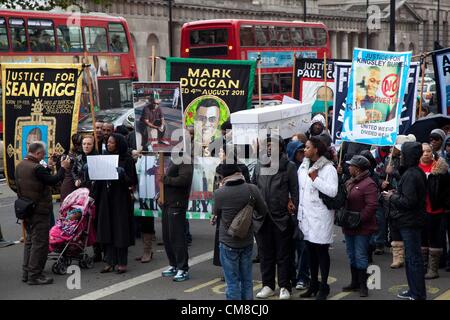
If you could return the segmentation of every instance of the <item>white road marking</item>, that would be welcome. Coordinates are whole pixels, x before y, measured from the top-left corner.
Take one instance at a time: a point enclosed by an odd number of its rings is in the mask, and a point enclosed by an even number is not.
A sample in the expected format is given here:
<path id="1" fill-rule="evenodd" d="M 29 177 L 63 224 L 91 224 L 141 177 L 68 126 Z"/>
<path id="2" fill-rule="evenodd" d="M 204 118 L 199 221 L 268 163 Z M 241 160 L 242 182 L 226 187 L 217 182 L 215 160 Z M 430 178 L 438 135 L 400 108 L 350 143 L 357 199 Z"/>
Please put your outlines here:
<path id="1" fill-rule="evenodd" d="M 161 277 L 161 273 L 167 268 L 164 267 L 142 275 L 123 281 L 101 289 L 94 291 L 78 297 L 73 298 L 72 300 L 97 300 L 105 297 L 128 289 L 133 287 L 144 283 Z M 189 266 L 193 266 L 209 260 L 213 258 L 213 251 L 210 251 L 195 257 L 189 260 Z"/>

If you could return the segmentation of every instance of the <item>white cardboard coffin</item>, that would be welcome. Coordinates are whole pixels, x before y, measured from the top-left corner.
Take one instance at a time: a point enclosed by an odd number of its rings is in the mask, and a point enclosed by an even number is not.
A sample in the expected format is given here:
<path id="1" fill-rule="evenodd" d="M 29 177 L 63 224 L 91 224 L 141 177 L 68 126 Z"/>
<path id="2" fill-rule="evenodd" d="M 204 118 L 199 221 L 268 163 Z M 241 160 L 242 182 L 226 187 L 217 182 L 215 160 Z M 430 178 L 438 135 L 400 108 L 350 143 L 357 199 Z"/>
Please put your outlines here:
<path id="1" fill-rule="evenodd" d="M 299 103 L 297 104 L 285 104 L 241 111 L 232 113 L 230 118 L 233 128 L 232 132 L 234 144 L 252 144 L 260 135 L 273 133 L 278 134 L 284 139 L 290 138 L 294 134 L 307 131 L 311 120 L 311 103 Z"/>

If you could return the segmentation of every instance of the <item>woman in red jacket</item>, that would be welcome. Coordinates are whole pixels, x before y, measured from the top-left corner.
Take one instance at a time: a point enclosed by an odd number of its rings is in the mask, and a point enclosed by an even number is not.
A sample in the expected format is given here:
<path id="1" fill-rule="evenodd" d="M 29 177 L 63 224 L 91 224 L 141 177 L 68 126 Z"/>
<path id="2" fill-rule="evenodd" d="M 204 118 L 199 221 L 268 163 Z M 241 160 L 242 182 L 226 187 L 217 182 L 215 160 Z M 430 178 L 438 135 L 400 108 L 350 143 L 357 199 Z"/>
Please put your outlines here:
<path id="1" fill-rule="evenodd" d="M 343 232 L 345 236 L 347 254 L 350 262 L 351 272 L 351 284 L 343 288 L 343 291 L 360 291 L 360 297 L 368 297 L 367 278 L 368 252 L 371 235 L 377 231 L 376 214 L 378 194 L 378 189 L 376 184 L 369 174 L 370 163 L 368 159 L 360 155 L 355 155 L 351 160 L 346 162 L 349 166 L 349 170 L 351 177 L 346 183 L 347 195 L 347 210 L 360 213 L 360 224 L 355 229 L 349 229 L 343 228 Z"/>
<path id="2" fill-rule="evenodd" d="M 444 159 L 434 155 L 433 150 L 431 145 L 427 143 L 422 143 L 423 153 L 419 165 L 427 177 L 426 209 L 426 226 L 422 232 L 422 252 L 424 264 L 428 269 L 424 279 L 434 279 L 439 277 L 438 271 L 440 259 L 443 252 L 441 237 L 441 226 L 446 207 L 448 207 L 449 182 L 448 165 Z"/>

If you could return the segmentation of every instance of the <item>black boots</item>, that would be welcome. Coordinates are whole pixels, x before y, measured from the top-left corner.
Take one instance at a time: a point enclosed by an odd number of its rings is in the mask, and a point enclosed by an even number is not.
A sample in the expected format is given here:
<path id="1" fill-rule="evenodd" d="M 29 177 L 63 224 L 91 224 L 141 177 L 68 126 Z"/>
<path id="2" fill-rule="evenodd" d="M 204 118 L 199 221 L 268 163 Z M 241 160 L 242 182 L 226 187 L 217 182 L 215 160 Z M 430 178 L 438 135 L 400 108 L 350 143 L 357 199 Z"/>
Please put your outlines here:
<path id="1" fill-rule="evenodd" d="M 357 271 L 358 273 L 358 277 L 360 297 L 368 297 L 368 293 L 367 280 L 368 276 L 367 271 L 366 269 L 358 269 Z"/>
<path id="2" fill-rule="evenodd" d="M 356 268 L 352 267 L 351 268 L 351 283 L 347 286 L 343 287 L 342 290 L 344 292 L 349 292 L 358 291 L 360 288 L 358 271 Z"/>
<path id="3" fill-rule="evenodd" d="M 96 243 L 93 245 L 94 253 L 94 262 L 99 262 L 103 261 L 102 253 L 102 249 L 100 244 Z"/>
<path id="4" fill-rule="evenodd" d="M 313 296 L 316 296 L 319 290 L 319 282 L 311 281 L 310 285 L 307 291 L 301 294 L 300 293 L 300 298 L 309 298 Z"/>
<path id="5" fill-rule="evenodd" d="M 330 288 L 328 284 L 321 283 L 319 289 L 318 296 L 317 294 L 316 300 L 326 300 L 330 292 Z"/>

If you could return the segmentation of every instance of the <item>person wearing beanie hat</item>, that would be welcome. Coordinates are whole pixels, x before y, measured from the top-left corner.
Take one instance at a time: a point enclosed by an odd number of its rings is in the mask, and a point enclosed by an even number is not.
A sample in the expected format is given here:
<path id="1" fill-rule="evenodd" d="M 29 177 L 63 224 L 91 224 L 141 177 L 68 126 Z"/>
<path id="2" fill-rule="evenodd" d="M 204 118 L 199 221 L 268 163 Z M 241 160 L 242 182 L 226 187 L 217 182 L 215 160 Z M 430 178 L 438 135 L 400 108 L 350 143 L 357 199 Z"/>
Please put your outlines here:
<path id="1" fill-rule="evenodd" d="M 222 164 L 222 171 L 224 178 L 222 182 L 222 186 L 215 190 L 213 196 L 213 209 L 211 221 L 213 225 L 220 220 L 219 231 L 219 243 L 220 259 L 227 288 L 226 295 L 226 300 L 253 300 L 252 260 L 253 240 L 253 233 L 258 231 L 260 226 L 257 220 L 265 217 L 267 213 L 267 207 L 257 187 L 251 184 L 247 184 L 244 177 L 241 172 L 238 164 Z M 254 200 L 254 220 L 246 237 L 241 239 L 227 234 L 228 228 L 235 217 L 249 202 L 251 196 Z"/>
<path id="2" fill-rule="evenodd" d="M 430 144 L 432 145 L 433 151 L 434 152 L 443 157 L 444 155 L 444 149 L 443 151 L 444 145 L 444 141 L 446 136 L 445 132 L 441 129 L 436 129 L 432 130 L 429 136 Z"/>
<path id="3" fill-rule="evenodd" d="M 368 275 L 367 270 L 369 263 L 369 247 L 371 235 L 375 233 L 377 229 L 376 216 L 376 211 L 378 204 L 378 189 L 376 184 L 370 176 L 369 168 L 371 167 L 370 161 L 362 155 L 354 155 L 350 160 L 346 162 L 349 166 L 349 170 L 351 177 L 345 184 L 347 191 L 347 210 L 355 212 L 359 212 L 361 221 L 358 227 L 353 229 L 343 228 L 343 232 L 345 236 L 347 252 L 350 264 L 351 276 L 351 284 L 342 289 L 347 292 L 359 290 L 360 297 L 368 297 L 367 279 Z"/>

